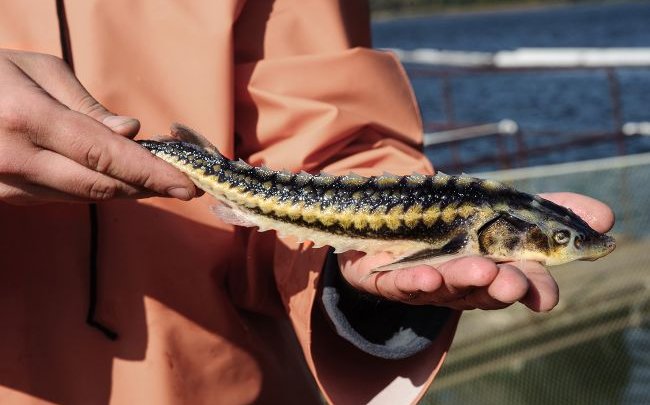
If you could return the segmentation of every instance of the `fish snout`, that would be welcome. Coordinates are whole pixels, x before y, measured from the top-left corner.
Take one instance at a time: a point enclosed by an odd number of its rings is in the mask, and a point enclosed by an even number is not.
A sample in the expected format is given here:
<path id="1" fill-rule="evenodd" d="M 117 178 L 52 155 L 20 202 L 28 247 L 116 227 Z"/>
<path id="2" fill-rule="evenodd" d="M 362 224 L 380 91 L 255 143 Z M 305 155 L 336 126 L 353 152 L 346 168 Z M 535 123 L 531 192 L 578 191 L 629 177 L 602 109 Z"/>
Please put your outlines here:
<path id="1" fill-rule="evenodd" d="M 592 243 L 585 256 L 579 260 L 588 261 L 593 261 L 605 256 L 612 252 L 616 247 L 616 243 L 615 239 L 611 236 L 607 235 L 602 235 L 602 237 Z"/>
<path id="2" fill-rule="evenodd" d="M 611 253 L 616 247 L 616 242 L 614 238 L 608 235 L 604 235 L 606 236 L 605 242 L 605 246 L 606 252 L 604 255 Z"/>

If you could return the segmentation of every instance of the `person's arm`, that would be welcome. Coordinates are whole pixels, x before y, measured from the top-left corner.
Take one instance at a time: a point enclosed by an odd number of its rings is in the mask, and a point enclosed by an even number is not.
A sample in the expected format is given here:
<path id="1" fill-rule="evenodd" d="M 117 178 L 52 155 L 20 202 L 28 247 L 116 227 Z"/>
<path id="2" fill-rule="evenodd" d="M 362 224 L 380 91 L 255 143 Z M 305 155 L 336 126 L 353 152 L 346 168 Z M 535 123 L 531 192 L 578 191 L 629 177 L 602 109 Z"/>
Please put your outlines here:
<path id="1" fill-rule="evenodd" d="M 32 204 L 63 201 L 88 202 L 119 198 L 139 198 L 151 196 L 167 196 L 188 200 L 197 194 L 192 183 L 178 171 L 151 155 L 129 139 L 138 132 L 139 122 L 133 118 L 114 115 L 101 106 L 83 87 L 66 64 L 58 57 L 36 53 L 6 50 L 0 50 L 0 201 L 16 204 Z"/>

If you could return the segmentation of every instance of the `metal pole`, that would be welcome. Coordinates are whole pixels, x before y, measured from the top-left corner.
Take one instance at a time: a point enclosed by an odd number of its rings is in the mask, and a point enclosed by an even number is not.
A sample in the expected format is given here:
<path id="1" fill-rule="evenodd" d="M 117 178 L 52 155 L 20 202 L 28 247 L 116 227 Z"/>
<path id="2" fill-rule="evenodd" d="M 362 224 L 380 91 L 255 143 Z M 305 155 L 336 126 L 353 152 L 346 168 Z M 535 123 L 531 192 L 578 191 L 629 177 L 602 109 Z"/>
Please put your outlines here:
<path id="1" fill-rule="evenodd" d="M 453 90 L 449 74 L 450 73 L 446 73 L 442 75 L 441 80 L 442 89 L 443 105 L 446 118 L 447 124 L 450 127 L 454 126 L 455 120 L 455 113 L 453 105 Z"/>
<path id="2" fill-rule="evenodd" d="M 615 130 L 618 150 L 618 155 L 625 155 L 625 136 L 622 131 L 623 123 L 622 105 L 621 100 L 620 84 L 616 72 L 614 68 L 607 68 L 606 70 L 609 87 L 609 90 L 612 107 L 612 117 Z"/>

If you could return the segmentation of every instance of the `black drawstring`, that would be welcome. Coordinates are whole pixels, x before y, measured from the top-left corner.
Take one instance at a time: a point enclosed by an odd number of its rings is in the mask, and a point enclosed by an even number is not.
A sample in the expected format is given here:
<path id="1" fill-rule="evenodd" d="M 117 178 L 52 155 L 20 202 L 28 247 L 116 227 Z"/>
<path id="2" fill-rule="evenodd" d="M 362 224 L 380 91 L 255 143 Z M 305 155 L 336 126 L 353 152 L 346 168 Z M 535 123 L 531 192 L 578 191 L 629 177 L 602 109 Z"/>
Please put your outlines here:
<path id="1" fill-rule="evenodd" d="M 69 32 L 65 10 L 64 0 L 57 0 L 56 3 L 59 26 L 60 41 L 62 54 L 62 58 L 68 65 L 74 72 L 74 68 L 72 56 L 70 43 Z"/>
<path id="2" fill-rule="evenodd" d="M 97 256 L 98 252 L 98 223 L 97 204 L 89 203 L 90 235 L 89 275 L 89 300 L 87 318 L 86 320 L 87 324 L 99 330 L 110 340 L 116 340 L 118 337 L 117 333 L 105 326 L 95 319 L 95 314 L 98 296 L 97 294 L 98 278 Z"/>
<path id="3" fill-rule="evenodd" d="M 91 203 L 89 207 L 90 231 L 89 279 L 89 298 L 88 311 L 86 320 L 87 324 L 99 330 L 110 340 L 115 340 L 119 337 L 115 332 L 103 325 L 95 319 L 95 314 L 97 302 L 98 270 L 97 262 L 98 244 L 98 223 L 97 204 Z M 57 0 L 56 3 L 59 26 L 60 41 L 63 60 L 68 64 L 70 68 L 74 71 L 73 61 L 70 43 L 69 32 L 65 10 L 64 0 Z"/>

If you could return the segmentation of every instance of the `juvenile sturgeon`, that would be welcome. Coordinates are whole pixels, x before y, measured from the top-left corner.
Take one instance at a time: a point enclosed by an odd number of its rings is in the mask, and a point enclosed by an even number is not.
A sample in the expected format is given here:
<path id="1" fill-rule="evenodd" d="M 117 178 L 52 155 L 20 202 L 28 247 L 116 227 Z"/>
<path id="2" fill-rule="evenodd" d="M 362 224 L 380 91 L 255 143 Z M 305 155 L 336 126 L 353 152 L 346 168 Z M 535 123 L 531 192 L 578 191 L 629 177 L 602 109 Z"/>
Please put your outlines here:
<path id="1" fill-rule="evenodd" d="M 324 174 L 292 173 L 251 166 L 241 160 L 232 161 L 223 156 L 202 136 L 180 125 L 172 126 L 172 138 L 158 141 L 147 140 L 138 142 L 157 156 L 185 173 L 197 186 L 213 196 L 220 202 L 214 211 L 226 222 L 241 226 L 257 226 L 260 231 L 275 230 L 282 236 L 290 235 L 301 241 L 312 241 L 315 247 L 330 245 L 339 253 L 352 250 L 373 254 L 386 251 L 398 257 L 394 263 L 377 269 L 381 271 L 421 264 L 435 264 L 460 255 L 482 255 L 496 261 L 535 260 L 551 266 L 577 260 L 594 260 L 610 253 L 616 246 L 611 236 L 597 232 L 570 210 L 540 197 L 518 191 L 500 182 L 463 176 L 436 175 L 382 176 L 364 177 L 354 174 L 335 176 Z"/>

